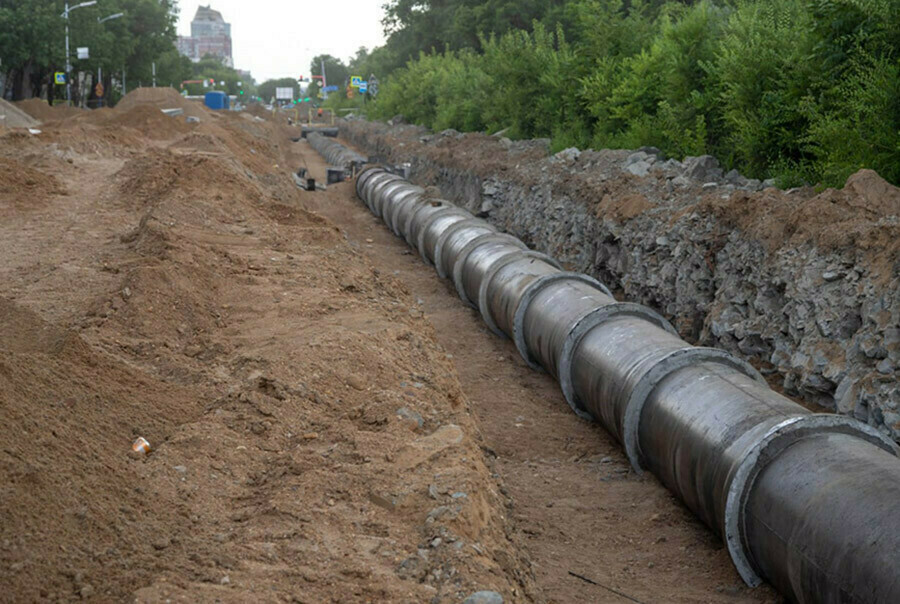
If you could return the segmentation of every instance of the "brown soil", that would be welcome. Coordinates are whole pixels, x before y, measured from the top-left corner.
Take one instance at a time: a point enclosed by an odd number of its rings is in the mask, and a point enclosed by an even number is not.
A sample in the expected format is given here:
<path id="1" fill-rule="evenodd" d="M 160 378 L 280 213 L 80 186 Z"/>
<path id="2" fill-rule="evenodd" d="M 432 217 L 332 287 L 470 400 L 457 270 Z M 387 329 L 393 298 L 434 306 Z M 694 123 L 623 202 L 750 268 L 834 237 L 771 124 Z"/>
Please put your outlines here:
<path id="1" fill-rule="evenodd" d="M 55 175 L 47 174 L 23 164 L 15 159 L 0 157 L 0 210 L 0 214 L 10 211 L 22 211 L 41 206 L 52 196 L 63 194 L 64 190 Z"/>
<path id="2" fill-rule="evenodd" d="M 16 601 L 142 601 L 453 602 L 478 589 L 496 589 L 510 602 L 533 600 L 533 572 L 509 521 L 508 502 L 479 445 L 480 436 L 450 359 L 404 285 L 360 255 L 332 223 L 302 208 L 303 196 L 289 175 L 304 160 L 293 155 L 285 131 L 269 122 L 250 123 L 234 115 L 169 138 L 148 138 L 135 129 L 120 145 L 109 135 L 122 129 L 100 116 L 61 122 L 37 138 L 0 137 L 0 157 L 46 166 L 40 176 L 66 183 L 67 196 L 52 190 L 42 206 L 10 211 L 0 224 L 0 479 L 0 581 L 6 598 Z M 212 153 L 192 148 L 196 133 L 215 138 L 222 150 Z M 130 455 L 131 443 L 140 435 L 150 441 L 153 451 L 144 458 Z"/>
<path id="3" fill-rule="evenodd" d="M 15 103 L 16 106 L 34 118 L 43 122 L 64 119 L 71 117 L 79 116 L 85 113 L 85 110 L 68 106 L 63 104 L 50 105 L 44 100 L 37 98 L 32 98 L 21 101 Z"/>
<path id="4" fill-rule="evenodd" d="M 142 87 L 133 90 L 123 97 L 115 107 L 121 111 L 127 111 L 135 107 L 146 105 L 158 108 L 180 108 L 184 110 L 184 115 L 202 118 L 212 116 L 215 112 L 208 111 L 201 103 L 183 98 L 175 89 L 168 87 L 151 88 L 147 87 Z"/>

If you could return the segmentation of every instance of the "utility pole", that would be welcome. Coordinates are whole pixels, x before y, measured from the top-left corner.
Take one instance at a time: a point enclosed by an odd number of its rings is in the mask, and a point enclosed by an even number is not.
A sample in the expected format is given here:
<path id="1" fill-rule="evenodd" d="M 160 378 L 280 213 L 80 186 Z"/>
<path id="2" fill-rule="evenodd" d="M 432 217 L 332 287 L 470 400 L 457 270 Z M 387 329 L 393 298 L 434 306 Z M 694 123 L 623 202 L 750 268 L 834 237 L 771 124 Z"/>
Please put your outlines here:
<path id="1" fill-rule="evenodd" d="M 155 62 L 152 62 L 152 87 L 156 88 L 156 66 Z"/>
<path id="2" fill-rule="evenodd" d="M 61 16 L 66 19 L 65 30 L 66 71 L 66 92 L 67 104 L 71 104 L 71 61 L 69 35 L 69 14 L 72 10 L 97 4 L 97 0 L 90 0 L 71 7 L 70 8 L 68 2 L 65 3 L 64 11 Z"/>
<path id="3" fill-rule="evenodd" d="M 320 60 L 322 79 L 323 97 L 326 101 L 328 97 L 328 93 L 325 89 L 327 86 L 327 82 L 326 78 L 325 69 L 324 59 L 322 57 Z"/>

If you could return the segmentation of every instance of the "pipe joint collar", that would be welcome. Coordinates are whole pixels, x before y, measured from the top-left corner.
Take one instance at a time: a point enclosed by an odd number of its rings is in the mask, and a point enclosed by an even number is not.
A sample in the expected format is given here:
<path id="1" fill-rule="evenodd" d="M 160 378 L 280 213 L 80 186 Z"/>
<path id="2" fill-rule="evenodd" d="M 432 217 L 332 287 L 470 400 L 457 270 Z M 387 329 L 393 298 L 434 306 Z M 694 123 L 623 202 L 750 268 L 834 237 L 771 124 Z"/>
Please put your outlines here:
<path id="1" fill-rule="evenodd" d="M 503 338 L 508 337 L 497 325 L 491 313 L 488 301 L 489 285 L 498 271 L 513 261 L 524 258 L 530 258 L 544 262 L 555 268 L 562 270 L 557 260 L 543 253 L 532 250 L 524 249 L 500 256 L 487 270 L 479 288 L 478 307 L 483 319 L 493 333 Z"/>
<path id="2" fill-rule="evenodd" d="M 717 363 L 731 367 L 763 385 L 768 387 L 764 377 L 748 363 L 723 350 L 704 347 L 687 347 L 672 352 L 661 359 L 642 375 L 632 390 L 625 406 L 622 421 L 622 439 L 627 456 L 635 471 L 640 475 L 643 471 L 639 438 L 641 413 L 650 394 L 668 375 L 687 366 L 705 362 Z"/>
<path id="3" fill-rule="evenodd" d="M 535 360 L 528 350 L 524 332 L 524 319 L 529 306 L 539 292 L 548 285 L 561 281 L 574 281 L 584 283 L 593 287 L 614 300 L 613 296 L 607 287 L 594 278 L 581 273 L 569 272 L 562 272 L 553 274 L 541 276 L 528 285 L 520 300 L 515 312 L 513 326 L 513 338 L 518 351 L 527 364 L 536 371 L 543 369 Z"/>
<path id="4" fill-rule="evenodd" d="M 832 433 L 854 435 L 896 456 L 900 453 L 897 444 L 873 427 L 849 417 L 822 413 L 789 418 L 770 428 L 746 451 L 734 474 L 728 489 L 724 518 L 723 536 L 731 558 L 742 579 L 751 587 L 757 587 L 762 581 L 745 538 L 744 525 L 745 508 L 756 479 L 770 461 L 792 444 L 801 439 L 815 435 Z"/>
<path id="5" fill-rule="evenodd" d="M 424 222 L 420 226 L 417 236 L 417 248 L 422 258 L 426 263 L 431 264 L 425 252 L 425 236 L 432 222 L 438 218 L 449 213 L 459 215 L 465 217 L 471 217 L 470 213 L 454 205 L 448 205 L 443 209 L 438 210 L 426 217 Z"/>
<path id="6" fill-rule="evenodd" d="M 462 273 L 465 264 L 468 257 L 475 249 L 483 244 L 491 242 L 501 242 L 516 246 L 520 249 L 527 250 L 527 246 L 517 238 L 505 233 L 492 232 L 481 234 L 464 246 L 458 255 L 452 269 L 452 280 L 456 287 L 458 295 L 464 302 L 473 307 L 477 307 L 475 302 L 470 300 L 465 290 Z"/>
<path id="7" fill-rule="evenodd" d="M 443 250 L 446 243 L 452 235 L 460 230 L 467 228 L 476 227 L 488 229 L 492 233 L 496 233 L 496 227 L 481 219 L 472 217 L 449 225 L 439 236 L 435 244 L 434 257 L 434 262 L 437 272 L 440 277 L 445 279 L 449 276 L 447 270 L 445 270 L 443 260 Z"/>
<path id="8" fill-rule="evenodd" d="M 558 371 L 561 388 L 567 402 L 575 414 L 584 419 L 593 421 L 595 418 L 584 408 L 575 391 L 572 371 L 576 349 L 585 335 L 594 328 L 616 317 L 629 316 L 640 318 L 654 324 L 673 335 L 678 336 L 677 330 L 663 317 L 648 307 L 633 302 L 618 302 L 613 304 L 591 310 L 575 323 L 567 335 L 561 352 Z"/>

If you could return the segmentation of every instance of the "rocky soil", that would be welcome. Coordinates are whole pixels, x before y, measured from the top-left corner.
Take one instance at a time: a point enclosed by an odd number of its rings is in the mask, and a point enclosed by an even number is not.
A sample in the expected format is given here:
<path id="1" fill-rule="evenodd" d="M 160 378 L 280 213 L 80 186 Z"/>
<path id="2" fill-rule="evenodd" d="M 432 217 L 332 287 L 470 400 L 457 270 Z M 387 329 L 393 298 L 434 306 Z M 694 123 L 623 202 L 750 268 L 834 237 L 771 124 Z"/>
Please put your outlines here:
<path id="1" fill-rule="evenodd" d="M 355 121 L 342 122 L 342 136 L 379 158 L 409 165 L 413 181 L 438 187 L 448 198 L 480 214 L 537 249 L 552 254 L 574 269 L 597 276 L 624 298 L 648 305 L 665 314 L 688 341 L 728 349 L 759 367 L 774 386 L 810 406 L 854 416 L 900 439 L 900 191 L 866 169 L 852 176 L 842 190 L 806 188 L 785 190 L 723 170 L 712 156 L 666 160 L 656 149 L 583 151 L 571 148 L 550 156 L 547 140 L 519 141 L 449 130 L 434 134 L 416 126 Z"/>

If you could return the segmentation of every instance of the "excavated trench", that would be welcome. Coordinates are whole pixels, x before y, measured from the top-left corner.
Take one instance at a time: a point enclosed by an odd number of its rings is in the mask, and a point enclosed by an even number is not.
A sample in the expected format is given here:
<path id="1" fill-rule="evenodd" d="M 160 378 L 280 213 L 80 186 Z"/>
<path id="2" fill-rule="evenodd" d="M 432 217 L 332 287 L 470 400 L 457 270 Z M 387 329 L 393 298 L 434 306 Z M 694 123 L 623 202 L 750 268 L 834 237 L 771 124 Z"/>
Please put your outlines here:
<path id="1" fill-rule="evenodd" d="M 651 472 L 724 541 L 736 568 L 749 586 L 768 581 L 791 600 L 801 602 L 900 601 L 900 579 L 894 567 L 900 541 L 893 501 L 900 499 L 900 466 L 895 443 L 872 427 L 851 418 L 811 412 L 770 389 L 760 374 L 746 362 L 719 349 L 690 346 L 663 318 L 645 306 L 616 300 L 602 283 L 583 274 L 564 271 L 552 257 L 529 250 L 519 239 L 497 232 L 493 225 L 381 168 L 369 168 L 359 176 L 355 189 L 368 208 L 453 284 L 461 299 L 477 309 L 493 332 L 509 337 L 528 366 L 545 370 L 559 381 L 574 413 L 597 421 L 621 443 L 636 473 Z"/>

